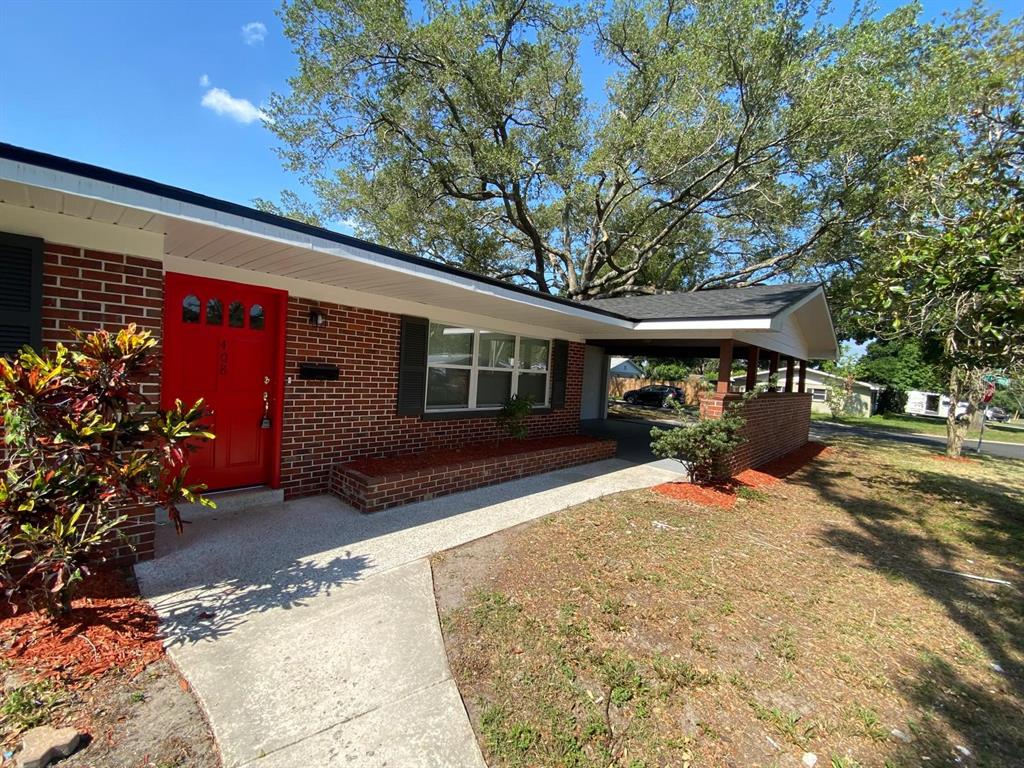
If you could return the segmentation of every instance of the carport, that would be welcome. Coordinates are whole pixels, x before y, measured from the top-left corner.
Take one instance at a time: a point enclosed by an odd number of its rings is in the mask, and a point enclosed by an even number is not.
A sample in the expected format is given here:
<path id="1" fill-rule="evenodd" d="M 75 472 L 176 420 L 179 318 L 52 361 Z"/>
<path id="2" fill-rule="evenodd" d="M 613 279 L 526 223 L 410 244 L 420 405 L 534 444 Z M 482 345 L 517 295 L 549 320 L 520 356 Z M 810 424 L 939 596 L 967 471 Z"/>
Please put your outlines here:
<path id="1" fill-rule="evenodd" d="M 805 392 L 805 377 L 808 360 L 834 359 L 839 351 L 824 290 L 817 283 L 755 286 L 690 293 L 674 293 L 596 300 L 587 304 L 631 319 L 636 323 L 628 334 L 611 331 L 587 336 L 585 353 L 581 413 L 585 431 L 615 436 L 622 444 L 623 458 L 637 459 L 644 453 L 638 441 L 646 439 L 641 431 L 613 426 L 606 421 L 609 357 L 718 358 L 718 368 L 716 388 L 701 397 L 700 419 L 719 418 L 728 407 L 742 407 L 747 418 L 746 443 L 738 450 L 733 462 L 736 469 L 757 466 L 806 443 L 810 422 L 810 395 Z M 732 367 L 735 360 L 746 361 L 746 390 L 755 389 L 759 368 L 768 367 L 771 383 L 767 392 L 745 406 L 732 384 Z"/>

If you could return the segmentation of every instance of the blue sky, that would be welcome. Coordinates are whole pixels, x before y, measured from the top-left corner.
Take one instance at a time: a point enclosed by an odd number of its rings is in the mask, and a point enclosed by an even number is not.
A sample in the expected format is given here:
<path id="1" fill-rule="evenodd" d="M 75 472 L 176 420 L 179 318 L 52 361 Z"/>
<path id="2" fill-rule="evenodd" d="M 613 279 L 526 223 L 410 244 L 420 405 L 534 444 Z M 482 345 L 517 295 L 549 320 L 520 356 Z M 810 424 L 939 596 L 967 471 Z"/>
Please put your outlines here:
<path id="1" fill-rule="evenodd" d="M 5 31 L 0 53 L 0 140 L 65 156 L 244 203 L 258 196 L 276 198 L 280 188 L 297 185 L 284 171 L 273 149 L 275 139 L 251 114 L 275 90 L 283 89 L 295 62 L 276 14 L 277 2 L 61 2 L 0 0 L 0 28 Z M 242 32 L 245 24 L 263 25 L 249 28 L 248 36 Z"/>
<path id="2" fill-rule="evenodd" d="M 237 0 L 168 3 L 151 0 L 111 2 L 24 0 L 0 0 L 0 28 L 5 35 L 0 51 L 0 140 L 85 161 L 245 204 L 257 197 L 276 199 L 282 187 L 300 190 L 299 181 L 285 172 L 275 152 L 275 138 L 258 122 L 258 107 L 276 90 L 283 90 L 296 62 L 275 12 L 280 3 Z M 951 1 L 924 3 L 929 17 L 959 4 Z M 599 90 L 602 74 L 590 66 L 588 90 Z M 993 8 L 1010 11 L 1009 0 L 993 0 Z"/>

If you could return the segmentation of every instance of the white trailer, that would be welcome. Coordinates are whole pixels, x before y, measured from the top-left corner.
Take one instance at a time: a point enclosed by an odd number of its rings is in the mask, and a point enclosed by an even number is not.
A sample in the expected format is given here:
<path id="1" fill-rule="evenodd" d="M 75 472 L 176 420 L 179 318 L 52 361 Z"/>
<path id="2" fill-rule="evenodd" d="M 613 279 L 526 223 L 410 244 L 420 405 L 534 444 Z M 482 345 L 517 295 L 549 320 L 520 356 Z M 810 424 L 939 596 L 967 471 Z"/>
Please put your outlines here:
<path id="1" fill-rule="evenodd" d="M 908 394 L 905 413 L 922 416 L 933 416 L 943 418 L 947 417 L 950 404 L 950 398 L 939 393 L 911 390 Z M 961 415 L 965 413 L 967 408 L 967 402 L 957 403 L 956 414 Z"/>

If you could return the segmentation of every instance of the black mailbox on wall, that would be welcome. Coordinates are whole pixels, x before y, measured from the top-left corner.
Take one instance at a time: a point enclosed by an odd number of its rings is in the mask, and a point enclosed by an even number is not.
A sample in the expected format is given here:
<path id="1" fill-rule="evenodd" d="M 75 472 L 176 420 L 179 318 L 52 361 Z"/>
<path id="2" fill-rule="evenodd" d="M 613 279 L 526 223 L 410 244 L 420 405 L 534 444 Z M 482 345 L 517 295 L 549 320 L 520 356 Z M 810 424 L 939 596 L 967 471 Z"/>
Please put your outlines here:
<path id="1" fill-rule="evenodd" d="M 301 362 L 299 365 L 299 379 L 309 380 L 335 381 L 339 379 L 339 366 L 325 363 Z"/>

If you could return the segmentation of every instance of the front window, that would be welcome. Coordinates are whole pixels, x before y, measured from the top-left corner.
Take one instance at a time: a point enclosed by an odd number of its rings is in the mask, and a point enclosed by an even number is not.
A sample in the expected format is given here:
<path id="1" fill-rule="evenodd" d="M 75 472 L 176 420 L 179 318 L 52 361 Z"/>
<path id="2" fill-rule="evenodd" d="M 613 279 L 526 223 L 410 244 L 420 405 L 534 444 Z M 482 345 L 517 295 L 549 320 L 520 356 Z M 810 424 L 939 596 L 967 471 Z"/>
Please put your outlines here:
<path id="1" fill-rule="evenodd" d="M 504 333 L 432 323 L 429 332 L 426 407 L 431 410 L 448 410 L 482 408 L 500 408 L 508 398 L 515 395 L 532 398 L 535 405 L 547 405 L 550 341 Z"/>

